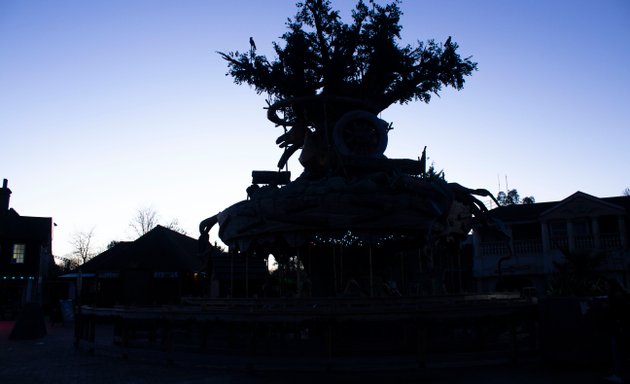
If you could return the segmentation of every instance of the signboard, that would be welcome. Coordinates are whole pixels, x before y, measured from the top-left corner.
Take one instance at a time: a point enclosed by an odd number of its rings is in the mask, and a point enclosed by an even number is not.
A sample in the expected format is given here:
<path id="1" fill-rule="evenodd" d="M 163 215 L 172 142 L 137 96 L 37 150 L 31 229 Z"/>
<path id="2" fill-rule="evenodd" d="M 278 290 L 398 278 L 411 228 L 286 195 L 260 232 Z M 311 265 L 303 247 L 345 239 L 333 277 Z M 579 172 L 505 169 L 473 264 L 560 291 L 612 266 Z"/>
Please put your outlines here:
<path id="1" fill-rule="evenodd" d="M 62 317 L 64 323 L 69 322 L 73 322 L 74 320 L 74 315 L 73 300 L 69 299 L 67 300 L 60 300 L 60 305 Z"/>

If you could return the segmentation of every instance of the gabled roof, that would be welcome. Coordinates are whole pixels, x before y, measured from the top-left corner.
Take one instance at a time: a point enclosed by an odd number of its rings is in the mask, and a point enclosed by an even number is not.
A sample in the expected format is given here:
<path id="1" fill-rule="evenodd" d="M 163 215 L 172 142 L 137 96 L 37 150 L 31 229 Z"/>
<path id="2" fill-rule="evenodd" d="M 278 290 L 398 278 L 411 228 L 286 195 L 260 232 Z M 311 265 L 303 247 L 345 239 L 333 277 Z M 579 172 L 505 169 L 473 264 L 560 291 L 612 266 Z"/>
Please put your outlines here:
<path id="1" fill-rule="evenodd" d="M 595 210 L 600 214 L 630 214 L 630 196 L 624 196 L 599 198 L 579 191 L 560 201 L 529 204 L 522 204 L 499 207 L 491 210 L 488 214 L 489 218 L 499 220 L 505 222 L 530 222 L 539 220 L 542 218 L 548 219 L 553 218 L 560 214 L 563 209 L 574 208 L 573 213 L 575 218 L 575 213 L 581 209 L 587 215 Z M 586 212 L 586 210 L 591 210 L 591 212 Z"/>
<path id="2" fill-rule="evenodd" d="M 624 208 L 611 203 L 603 199 L 578 191 L 558 203 L 549 209 L 541 213 L 541 218 L 549 219 L 558 218 L 563 218 L 581 216 L 608 215 L 623 214 L 625 210 Z"/>
<path id="3" fill-rule="evenodd" d="M 503 206 L 492 209 L 488 214 L 489 217 L 493 219 L 497 219 L 501 221 L 509 222 L 524 221 L 522 222 L 534 221 L 538 219 L 542 213 L 557 204 L 557 202 L 546 202 L 544 203 L 524 204 Z"/>
<path id="4" fill-rule="evenodd" d="M 82 267 L 82 272 L 119 271 L 133 269 L 138 270 L 147 270 L 164 272 L 175 271 L 202 271 L 205 266 L 205 256 L 201 256 L 198 251 L 198 241 L 195 239 L 158 225 L 153 229 L 133 242 L 121 242 L 85 263 Z"/>

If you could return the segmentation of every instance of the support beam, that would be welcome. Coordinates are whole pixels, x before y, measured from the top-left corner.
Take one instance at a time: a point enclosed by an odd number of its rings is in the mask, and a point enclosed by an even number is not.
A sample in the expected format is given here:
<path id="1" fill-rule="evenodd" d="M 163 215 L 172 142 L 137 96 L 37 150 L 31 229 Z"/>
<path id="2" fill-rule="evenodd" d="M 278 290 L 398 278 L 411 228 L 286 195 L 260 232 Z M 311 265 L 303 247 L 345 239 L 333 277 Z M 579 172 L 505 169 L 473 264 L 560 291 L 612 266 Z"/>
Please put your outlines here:
<path id="1" fill-rule="evenodd" d="M 373 271 L 372 252 L 372 247 L 370 244 L 369 249 L 369 277 L 370 293 L 370 297 L 374 297 L 373 277 Z"/>

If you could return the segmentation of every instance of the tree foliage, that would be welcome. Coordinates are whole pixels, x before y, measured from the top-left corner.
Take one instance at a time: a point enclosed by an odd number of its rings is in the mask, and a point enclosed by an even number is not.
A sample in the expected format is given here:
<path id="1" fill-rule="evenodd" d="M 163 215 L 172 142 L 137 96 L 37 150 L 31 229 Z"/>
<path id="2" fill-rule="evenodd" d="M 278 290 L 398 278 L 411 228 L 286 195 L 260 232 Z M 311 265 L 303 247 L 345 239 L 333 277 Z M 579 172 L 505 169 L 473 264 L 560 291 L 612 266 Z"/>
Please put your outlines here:
<path id="1" fill-rule="evenodd" d="M 427 170 L 424 176 L 425 180 L 435 180 L 446 181 L 445 176 L 444 170 L 436 171 L 434 163 L 432 163 Z"/>
<path id="2" fill-rule="evenodd" d="M 450 86 L 458 90 L 463 88 L 466 77 L 476 70 L 477 64 L 457 53 L 458 45 L 449 37 L 443 44 L 430 40 L 412 45 L 399 45 L 402 27 L 399 23 L 402 14 L 397 1 L 384 5 L 359 0 L 352 13 L 352 22 L 347 24 L 342 21 L 338 11 L 333 10 L 329 0 L 307 0 L 297 3 L 297 14 L 285 24 L 288 30 L 281 37 L 285 44 L 272 43 L 276 57 L 270 60 L 266 56 L 257 54 L 255 45 L 251 39 L 249 52 L 218 52 L 228 63 L 228 72 L 237 84 L 249 84 L 259 93 L 267 93 L 272 103 L 281 100 L 319 95 L 349 98 L 363 101 L 373 113 L 378 113 L 394 103 L 405 103 L 415 100 L 429 102 L 433 94 L 438 96 L 443 86 Z M 322 112 L 308 105 L 288 112 L 296 119 L 316 120 Z"/>
<path id="3" fill-rule="evenodd" d="M 566 247 L 561 250 L 565 259 L 562 262 L 554 262 L 555 271 L 550 281 L 549 294 L 556 296 L 582 296 L 602 294 L 606 292 L 606 280 L 604 276 L 601 272 L 601 268 L 605 260 L 605 256 L 601 253 L 596 253 L 585 251 L 569 251 Z"/>
<path id="4" fill-rule="evenodd" d="M 534 196 L 528 196 L 522 199 L 516 189 L 512 189 L 507 192 L 500 191 L 497 195 L 496 199 L 500 206 L 505 206 L 523 204 L 534 204 L 535 200 Z"/>

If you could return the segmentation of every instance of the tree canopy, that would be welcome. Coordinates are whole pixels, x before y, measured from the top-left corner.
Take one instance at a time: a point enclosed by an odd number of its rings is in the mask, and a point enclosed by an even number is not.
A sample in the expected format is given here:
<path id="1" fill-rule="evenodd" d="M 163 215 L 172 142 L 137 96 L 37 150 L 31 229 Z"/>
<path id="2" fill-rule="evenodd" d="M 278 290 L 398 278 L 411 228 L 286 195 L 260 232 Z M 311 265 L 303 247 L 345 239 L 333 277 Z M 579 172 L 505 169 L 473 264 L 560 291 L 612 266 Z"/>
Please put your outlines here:
<path id="1" fill-rule="evenodd" d="M 250 38 L 250 51 L 217 52 L 228 62 L 228 72 L 237 84 L 249 84 L 259 93 L 268 93 L 271 103 L 289 99 L 321 96 L 336 97 L 362 101 L 372 113 L 378 113 L 395 103 L 403 104 L 415 100 L 429 102 L 432 95 L 438 95 L 443 86 L 450 86 L 458 90 L 463 88 L 466 78 L 478 65 L 469 58 L 461 58 L 457 51 L 458 45 L 449 37 L 443 44 L 430 40 L 412 45 L 400 45 L 401 33 L 399 0 L 382 6 L 371 0 L 366 4 L 363 0 L 359 1 L 352 12 L 352 22 L 347 24 L 342 21 L 338 11 L 333 10 L 329 0 L 307 0 L 297 3 L 297 14 L 286 22 L 287 30 L 281 37 L 285 44 L 273 42 L 276 57 L 270 60 L 266 56 L 257 54 L 254 41 Z M 292 110 L 286 111 L 291 119 L 315 121 L 321 113 L 307 106 L 296 108 L 294 104 Z"/>
<path id="2" fill-rule="evenodd" d="M 534 204 L 535 200 L 534 196 L 529 196 L 525 197 L 521 200 L 519 193 L 516 189 L 512 189 L 507 192 L 501 191 L 497 194 L 496 199 L 500 206 L 505 206 L 523 204 Z"/>

